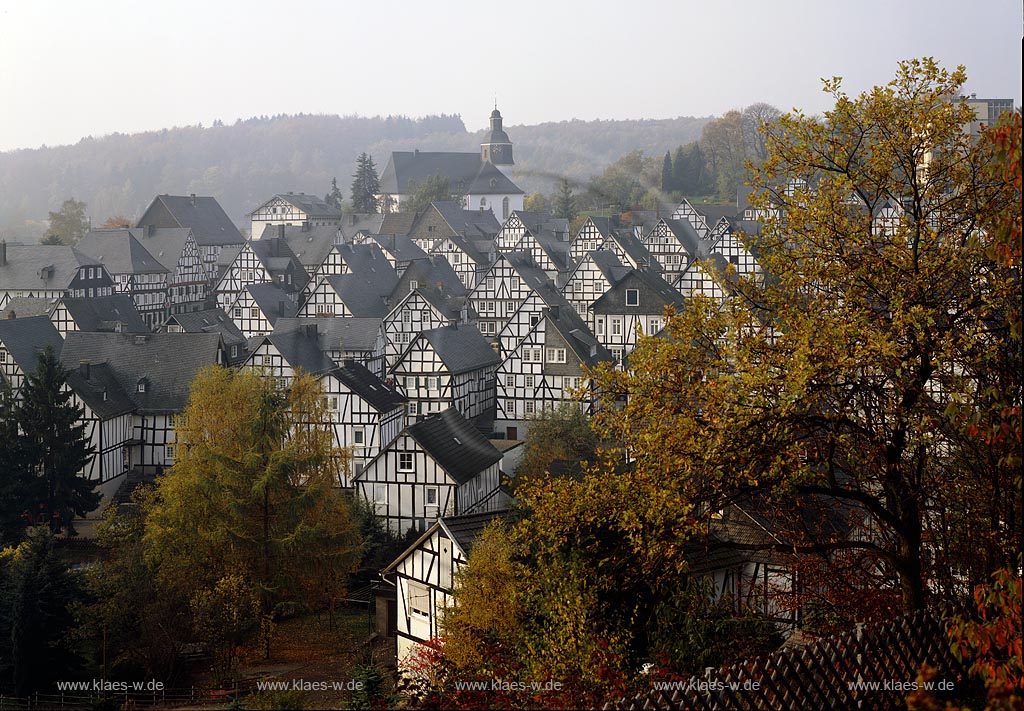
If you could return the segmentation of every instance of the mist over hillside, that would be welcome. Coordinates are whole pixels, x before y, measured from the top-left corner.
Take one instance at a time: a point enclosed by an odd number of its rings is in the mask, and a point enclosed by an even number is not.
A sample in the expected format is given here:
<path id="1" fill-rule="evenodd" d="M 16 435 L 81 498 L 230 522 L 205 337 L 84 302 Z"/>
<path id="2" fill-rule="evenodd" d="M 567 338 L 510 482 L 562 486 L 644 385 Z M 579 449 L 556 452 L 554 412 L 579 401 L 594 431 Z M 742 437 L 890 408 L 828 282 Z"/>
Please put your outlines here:
<path id="1" fill-rule="evenodd" d="M 128 135 L 116 134 L 96 139 L 88 137 L 73 145 L 0 152 L 0 237 L 32 241 L 43 235 L 47 215 L 69 197 L 84 201 L 94 225 L 114 215 L 138 217 L 157 193 L 214 195 L 233 219 L 244 226 L 246 213 L 273 194 L 286 191 L 326 194 L 333 176 L 347 196 L 357 155 L 368 151 L 381 172 L 392 150 L 476 151 L 485 131 L 468 132 L 460 116 L 445 115 L 420 118 L 317 115 L 286 115 L 240 120 L 231 125 L 191 126 Z M 529 126 L 505 125 L 516 151 L 514 178 L 526 192 L 549 192 L 560 176 L 581 184 L 626 153 L 639 149 L 647 155 L 659 155 L 677 146 L 697 139 L 708 118 L 683 117 L 663 120 L 567 121 Z"/>

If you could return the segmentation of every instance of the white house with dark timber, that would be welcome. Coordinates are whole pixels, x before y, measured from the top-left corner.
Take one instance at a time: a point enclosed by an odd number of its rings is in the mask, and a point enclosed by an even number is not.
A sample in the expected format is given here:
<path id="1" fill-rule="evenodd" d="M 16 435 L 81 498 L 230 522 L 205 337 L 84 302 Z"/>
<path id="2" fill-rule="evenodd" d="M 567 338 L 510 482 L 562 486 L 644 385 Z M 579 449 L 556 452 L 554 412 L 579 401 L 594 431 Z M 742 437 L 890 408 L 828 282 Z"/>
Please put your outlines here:
<path id="1" fill-rule="evenodd" d="M 107 296 L 88 298 L 74 298 L 66 297 L 58 300 L 50 314 L 50 319 L 59 332 L 63 336 L 72 331 L 99 331 L 121 333 L 149 333 L 150 329 L 138 310 L 132 298 L 127 294 L 114 294 Z"/>
<path id="2" fill-rule="evenodd" d="M 553 409 L 567 401 L 576 401 L 585 412 L 591 412 L 594 402 L 585 370 L 604 362 L 612 362 L 612 356 L 596 339 L 576 312 L 566 304 L 543 308 L 538 320 L 504 358 L 498 368 L 496 380 L 496 413 L 494 431 L 508 439 L 521 439 L 526 435 L 531 421 L 544 411 Z"/>
<path id="3" fill-rule="evenodd" d="M 202 254 L 190 228 L 160 228 L 149 226 L 139 230 L 141 243 L 154 258 L 168 270 L 168 313 L 172 314 L 202 310 L 205 301 L 208 282 L 207 273 Z"/>
<path id="4" fill-rule="evenodd" d="M 263 336 L 273 331 L 277 320 L 281 318 L 294 318 L 298 312 L 298 306 L 294 300 L 296 293 L 287 291 L 274 283 L 259 283 L 245 286 L 239 293 L 236 299 L 226 311 L 236 326 L 246 338 Z"/>
<path id="5" fill-rule="evenodd" d="M 593 330 L 593 313 L 590 306 L 608 291 L 620 280 L 631 271 L 631 267 L 624 266 L 612 250 L 600 250 L 585 253 L 582 257 L 562 288 L 562 293 L 576 312 L 588 325 Z"/>
<path id="6" fill-rule="evenodd" d="M 621 364 L 623 357 L 629 354 L 638 341 L 638 333 L 645 335 L 654 335 L 661 331 L 665 324 L 665 313 L 667 306 L 680 311 L 685 303 L 684 298 L 659 276 L 645 271 L 632 270 L 591 306 L 594 315 L 595 337 L 611 354 L 617 363 Z"/>
<path id="7" fill-rule="evenodd" d="M 171 271 L 152 255 L 143 244 L 143 229 L 91 230 L 79 241 L 77 248 L 102 263 L 111 275 L 116 293 L 123 293 L 131 296 L 149 328 L 154 329 L 161 324 L 169 313 L 170 298 L 169 285 L 172 276 Z"/>
<path id="8" fill-rule="evenodd" d="M 442 289 L 423 286 L 415 288 L 399 298 L 394 308 L 382 321 L 385 335 L 385 362 L 388 370 L 393 368 L 418 334 L 424 331 L 467 322 L 468 318 L 464 297 L 459 299 L 450 296 Z"/>
<path id="9" fill-rule="evenodd" d="M 509 517 L 508 512 L 487 512 L 439 518 L 406 550 L 382 572 L 382 578 L 395 589 L 395 617 L 396 659 L 400 668 L 404 668 L 419 646 L 441 636 L 443 632 L 441 622 L 445 609 L 452 604 L 456 575 L 467 562 L 476 541 L 485 528 L 493 523 L 499 525 Z"/>
<path id="10" fill-rule="evenodd" d="M 321 198 L 303 193 L 288 192 L 274 196 L 249 213 L 251 225 L 251 238 L 258 240 L 265 237 L 264 231 L 269 227 L 295 227 L 302 228 L 337 227 L 342 219 L 341 210 L 328 204 Z M 268 236 L 278 236 L 274 233 Z"/>
<path id="11" fill-rule="evenodd" d="M 311 322 L 285 332 L 276 332 L 263 338 L 243 365 L 273 379 L 280 389 L 288 388 L 300 370 L 318 380 L 328 410 L 335 448 L 346 448 L 351 454 L 351 469 L 340 472 L 339 487 L 351 487 L 351 474 L 358 470 L 403 428 L 405 398 L 360 364 L 348 360 L 339 367 L 322 352 L 317 324 Z"/>
<path id="12" fill-rule="evenodd" d="M 77 368 L 84 364 L 94 365 L 106 364 L 123 390 L 135 404 L 132 420 L 131 450 L 128 468 L 150 473 L 157 473 L 175 462 L 175 418 L 184 411 L 188 403 L 191 383 L 200 369 L 213 365 L 226 365 L 221 336 L 217 333 L 176 333 L 130 334 L 71 332 L 66 339 L 61 357 L 66 368 Z"/>
<path id="13" fill-rule="evenodd" d="M 610 249 L 612 232 L 620 227 L 619 219 L 611 217 L 592 217 L 587 218 L 573 237 L 570 244 L 570 255 L 575 263 L 579 263 L 587 253 L 599 250 Z"/>
<path id="14" fill-rule="evenodd" d="M 157 195 L 137 223 L 137 227 L 142 229 L 157 228 L 187 228 L 191 230 L 201 253 L 209 284 L 211 288 L 221 276 L 220 267 L 224 250 L 236 252 L 246 240 L 214 197 L 191 195 L 186 196 L 166 195 Z"/>
<path id="15" fill-rule="evenodd" d="M 228 267 L 215 288 L 218 306 L 226 309 L 231 306 L 245 287 L 252 284 L 273 283 L 283 290 L 293 294 L 296 301 L 309 280 L 309 276 L 284 239 L 275 237 L 261 240 L 250 240 L 245 243 Z"/>
<path id="16" fill-rule="evenodd" d="M 410 418 L 432 415 L 452 407 L 469 419 L 480 419 L 482 423 L 493 414 L 495 391 L 495 373 L 500 360 L 496 352 L 483 336 L 473 326 L 448 326 L 420 332 L 389 373 L 395 385 L 408 399 L 408 413 Z"/>
<path id="17" fill-rule="evenodd" d="M 708 252 L 711 245 L 704 241 L 690 222 L 684 219 L 673 219 L 663 218 L 658 220 L 644 238 L 644 242 L 651 254 L 663 268 L 663 276 L 665 280 L 671 282 L 695 259 L 704 257 Z"/>
<path id="18" fill-rule="evenodd" d="M 372 504 L 376 513 L 393 533 L 403 535 L 411 529 L 424 531 L 439 517 L 472 512 L 475 505 L 482 503 L 499 487 L 501 454 L 479 431 L 472 423 L 452 408 L 409 425 L 401 434 L 368 463 L 361 473 L 355 476 L 355 484 L 360 495 Z"/>
<path id="19" fill-rule="evenodd" d="M 484 336 L 494 341 L 526 299 L 542 284 L 553 284 L 544 272 L 538 268 L 527 253 L 499 253 L 494 262 L 477 285 L 468 295 L 468 303 L 471 309 L 476 315 L 478 328 Z"/>
<path id="20" fill-rule="evenodd" d="M 376 291 L 381 291 L 386 284 L 389 291 L 397 281 L 398 276 L 393 265 L 379 245 L 368 238 L 362 244 L 337 244 L 332 247 L 313 273 L 303 292 L 303 304 L 309 302 L 313 293 L 317 292 L 326 278 L 348 274 L 358 274 L 363 280 L 383 283 Z"/>
<path id="21" fill-rule="evenodd" d="M 82 420 L 85 425 L 85 433 L 94 456 L 79 475 L 105 486 L 104 493 L 111 493 L 116 484 L 108 484 L 129 471 L 132 461 L 132 449 L 139 447 L 133 436 L 133 417 L 137 405 L 126 392 L 108 363 L 93 364 L 84 360 L 75 366 L 66 362 L 62 363 L 68 370 L 67 384 L 73 395 L 73 401 L 83 409 Z"/>
<path id="22" fill-rule="evenodd" d="M 213 308 L 194 312 L 188 312 L 170 316 L 164 324 L 162 331 L 168 333 L 220 333 L 229 365 L 233 367 L 238 365 L 248 356 L 248 343 L 246 337 L 228 316 L 223 309 Z"/>
<path id="23" fill-rule="evenodd" d="M 101 261 L 77 248 L 60 245 L 32 245 L 10 244 L 0 239 L 0 309 L 5 309 L 10 299 L 21 298 L 45 299 L 54 302 L 64 296 L 87 298 L 110 295 L 113 291 L 113 281 L 110 274 Z"/>

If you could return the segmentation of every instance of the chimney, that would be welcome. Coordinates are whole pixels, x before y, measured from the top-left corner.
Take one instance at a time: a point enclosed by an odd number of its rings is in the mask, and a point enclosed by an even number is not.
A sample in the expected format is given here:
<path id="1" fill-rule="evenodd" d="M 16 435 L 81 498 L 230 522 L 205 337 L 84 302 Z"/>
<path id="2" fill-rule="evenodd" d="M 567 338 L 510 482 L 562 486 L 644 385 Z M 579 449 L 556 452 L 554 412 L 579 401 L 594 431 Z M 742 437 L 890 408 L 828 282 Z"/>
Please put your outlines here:
<path id="1" fill-rule="evenodd" d="M 190 197 L 190 202 L 193 207 L 195 206 L 196 202 L 196 194 L 191 192 Z"/>
<path id="2" fill-rule="evenodd" d="M 146 233 L 148 237 L 154 237 L 156 229 L 156 225 L 151 224 L 146 226 Z"/>
<path id="3" fill-rule="evenodd" d="M 90 362 L 86 360 L 82 360 L 79 364 L 79 372 L 82 377 L 87 380 L 90 378 Z"/>
<path id="4" fill-rule="evenodd" d="M 559 305 L 555 304 L 549 308 L 549 314 L 553 319 L 557 320 L 559 317 Z"/>
<path id="5" fill-rule="evenodd" d="M 343 362 L 345 370 L 346 369 L 353 369 L 356 362 L 352 359 L 345 359 Z"/>
<path id="6" fill-rule="evenodd" d="M 306 338 L 315 339 L 318 337 L 318 332 L 316 324 L 304 324 L 302 327 Z"/>
<path id="7" fill-rule="evenodd" d="M 279 315 L 284 317 L 285 313 L 285 301 L 280 299 L 279 304 Z"/>
<path id="8" fill-rule="evenodd" d="M 285 227 L 287 227 L 283 224 L 279 224 L 281 225 L 278 225 L 278 237 L 282 239 L 285 237 Z"/>
<path id="9" fill-rule="evenodd" d="M 0 267 L 6 266 L 7 262 L 7 245 L 6 240 L 0 240 Z"/>

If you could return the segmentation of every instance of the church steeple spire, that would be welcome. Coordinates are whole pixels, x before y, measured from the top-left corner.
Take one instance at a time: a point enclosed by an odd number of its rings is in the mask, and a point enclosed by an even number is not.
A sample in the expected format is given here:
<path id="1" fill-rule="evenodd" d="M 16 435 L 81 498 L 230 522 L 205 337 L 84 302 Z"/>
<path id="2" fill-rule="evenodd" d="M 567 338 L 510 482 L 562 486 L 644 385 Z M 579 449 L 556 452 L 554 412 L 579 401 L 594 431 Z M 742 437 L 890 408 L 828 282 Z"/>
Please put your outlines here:
<path id="1" fill-rule="evenodd" d="M 495 107 L 490 116 L 490 132 L 481 145 L 481 160 L 490 162 L 501 169 L 509 167 L 513 164 L 512 144 L 502 127 L 502 117 L 497 107 L 497 102 L 495 97 Z"/>

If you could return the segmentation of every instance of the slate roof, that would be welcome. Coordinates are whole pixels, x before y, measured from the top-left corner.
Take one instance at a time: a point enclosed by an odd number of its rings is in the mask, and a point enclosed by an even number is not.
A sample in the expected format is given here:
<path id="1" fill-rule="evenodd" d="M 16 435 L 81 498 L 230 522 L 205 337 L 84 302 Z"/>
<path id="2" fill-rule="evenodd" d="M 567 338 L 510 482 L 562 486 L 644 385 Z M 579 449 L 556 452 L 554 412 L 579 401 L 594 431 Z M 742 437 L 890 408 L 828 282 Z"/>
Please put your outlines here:
<path id="1" fill-rule="evenodd" d="M 239 345 L 247 340 L 235 323 L 227 316 L 223 309 L 219 307 L 200 311 L 175 314 L 169 317 L 166 323 L 174 323 L 180 326 L 185 333 L 220 333 L 226 346 Z"/>
<path id="2" fill-rule="evenodd" d="M 120 384 L 136 404 L 140 412 L 181 412 L 187 406 L 192 380 L 201 368 L 217 363 L 222 339 L 218 333 L 131 334 L 70 332 L 60 358 L 66 367 L 77 367 L 82 360 L 93 364 L 108 363 Z M 137 385 L 143 378 L 146 382 L 145 393 L 137 392 Z"/>
<path id="3" fill-rule="evenodd" d="M 438 212 L 454 233 L 469 238 L 492 238 L 499 232 L 501 227 L 491 210 L 469 210 L 454 202 L 448 201 L 438 201 L 431 203 L 431 207 Z"/>
<path id="4" fill-rule="evenodd" d="M 383 252 L 389 254 L 398 262 L 407 262 L 417 259 L 424 259 L 429 256 L 411 238 L 404 234 L 375 234 L 369 236 Z"/>
<path id="5" fill-rule="evenodd" d="M 608 350 L 598 342 L 585 323 L 572 307 L 567 305 L 549 308 L 545 316 L 548 324 L 556 330 L 582 363 L 591 367 L 595 366 L 601 362 L 614 362 L 614 358 Z"/>
<path id="6" fill-rule="evenodd" d="M 704 216 L 708 228 L 712 228 L 723 218 L 728 220 L 732 218 L 740 211 L 736 205 L 732 204 L 691 204 L 695 211 Z"/>
<path id="7" fill-rule="evenodd" d="M 380 178 L 381 193 L 404 195 L 414 192 L 417 184 L 437 174 L 448 179 L 450 187 L 453 191 L 465 194 L 525 194 L 490 162 L 481 162 L 480 153 L 444 152 L 396 151 L 392 153 Z"/>
<path id="8" fill-rule="evenodd" d="M 140 314 L 132 297 L 127 294 L 115 294 L 107 296 L 86 298 L 63 298 L 63 304 L 81 331 L 115 331 L 115 324 L 120 323 L 123 332 L 132 333 L 149 333 L 150 329 Z"/>
<path id="9" fill-rule="evenodd" d="M 452 374 L 458 374 L 500 364 L 500 359 L 490 344 L 476 327 L 464 325 L 454 325 L 422 331 L 418 337 L 427 340 L 444 364 Z"/>
<path id="10" fill-rule="evenodd" d="M 324 226 L 312 226 L 306 229 L 299 225 L 268 225 L 263 234 L 266 237 L 280 237 L 283 229 L 284 239 L 289 248 L 306 270 L 311 273 L 319 266 L 330 251 L 338 237 L 338 228 L 332 225 Z"/>
<path id="11" fill-rule="evenodd" d="M 420 213 L 407 211 L 399 211 L 384 215 L 381 225 L 379 227 L 379 234 L 403 234 L 407 235 L 412 229 L 413 225 Z"/>
<path id="12" fill-rule="evenodd" d="M 282 317 L 287 318 L 295 317 L 298 311 L 298 304 L 290 298 L 290 293 L 282 289 L 277 283 L 268 283 L 250 284 L 243 288 L 248 292 L 272 326 Z"/>
<path id="13" fill-rule="evenodd" d="M 0 341 L 18 366 L 26 375 L 34 373 L 38 356 L 48 345 L 53 348 L 55 355 L 60 356 L 64 341 L 47 316 L 34 316 L 23 318 L 0 320 Z"/>
<path id="14" fill-rule="evenodd" d="M 21 297 L 13 297 L 8 300 L 4 308 L 0 313 L 0 319 L 17 318 L 24 318 L 34 316 L 50 316 L 58 302 L 59 298 Z"/>
<path id="15" fill-rule="evenodd" d="M 445 257 L 438 255 L 432 255 L 428 258 L 415 260 L 409 263 L 393 290 L 391 303 L 397 303 L 410 289 L 411 282 L 416 281 L 418 285 L 430 289 L 438 289 L 451 296 L 466 296 L 469 292 Z"/>
<path id="16" fill-rule="evenodd" d="M 595 301 L 591 308 L 597 313 L 613 314 L 628 313 L 644 314 L 661 313 L 666 305 L 672 305 L 681 309 L 685 302 L 685 298 L 658 275 L 645 271 L 633 270 Z M 625 306 L 625 289 L 639 289 L 641 301 L 639 306 Z M 656 298 L 654 303 L 649 302 L 652 295 Z"/>
<path id="17" fill-rule="evenodd" d="M 383 319 L 391 309 L 389 298 L 396 280 L 385 280 L 377 276 L 369 277 L 355 273 L 341 274 L 324 277 L 325 282 L 332 288 L 354 317 Z"/>
<path id="18" fill-rule="evenodd" d="M 663 271 L 662 265 L 653 257 L 645 244 L 634 234 L 632 229 L 613 230 L 611 238 L 636 266 L 646 265 L 649 270 L 657 272 Z M 645 233 L 650 231 L 645 229 Z"/>
<path id="19" fill-rule="evenodd" d="M 690 222 L 685 219 L 679 220 L 664 218 L 660 221 L 665 223 L 671 232 L 677 239 L 691 257 L 701 258 L 707 253 L 707 246 Z"/>
<path id="20" fill-rule="evenodd" d="M 104 420 L 134 411 L 137 407 L 107 363 L 91 364 L 86 368 L 68 363 L 63 364 L 69 369 L 67 381 L 70 387 L 100 419 Z"/>
<path id="21" fill-rule="evenodd" d="M 123 274 L 135 274 L 172 273 L 175 267 L 168 268 L 149 251 L 143 242 L 145 230 L 134 228 L 121 228 L 106 230 L 91 230 L 77 244 L 78 249 L 105 266 L 110 275 Z"/>
<path id="22" fill-rule="evenodd" d="M 309 278 L 308 274 L 286 240 L 275 237 L 249 241 L 251 248 L 266 269 L 276 276 L 287 271 L 289 265 L 293 265 L 294 283 L 297 288 L 302 288 Z"/>
<path id="23" fill-rule="evenodd" d="M 627 275 L 633 269 L 623 265 L 617 256 L 614 251 L 605 249 L 589 252 L 585 258 L 589 258 L 601 272 L 611 285 L 615 284 Z"/>
<path id="24" fill-rule="evenodd" d="M 177 227 L 188 228 L 192 230 L 198 245 L 209 246 L 244 243 L 245 239 L 233 222 L 224 211 L 215 198 L 206 196 L 184 196 L 158 195 L 140 220 L 138 227 L 144 227 L 149 212 L 159 205 L 164 207 Z M 157 227 L 169 227 L 173 225 L 161 224 Z"/>
<path id="25" fill-rule="evenodd" d="M 387 285 L 388 292 L 393 289 L 398 280 L 398 275 L 380 247 L 374 243 L 351 245 L 346 244 L 338 245 L 334 248 L 341 256 L 343 261 L 352 272 L 370 280 L 379 281 Z"/>
<path id="26" fill-rule="evenodd" d="M 511 520 L 512 512 L 505 510 L 461 515 L 439 519 L 441 523 L 466 556 L 469 555 L 476 541 L 484 529 L 496 520 L 505 521 Z"/>
<path id="27" fill-rule="evenodd" d="M 304 326 L 316 326 L 320 349 L 325 352 L 333 350 L 350 351 L 373 351 L 376 347 L 382 321 L 382 318 L 334 317 L 322 317 L 318 318 L 279 318 L 275 324 L 274 334 L 282 334 L 299 329 Z"/>
<path id="28" fill-rule="evenodd" d="M 140 243 L 152 256 L 170 272 L 174 273 L 183 254 L 191 232 L 190 228 L 158 228 L 150 232 L 146 230 L 136 230 L 136 235 L 141 232 Z"/>
<path id="29" fill-rule="evenodd" d="M 476 427 L 453 407 L 408 426 L 407 433 L 447 472 L 460 484 L 464 484 L 500 460 L 503 456 Z"/>
<path id="30" fill-rule="evenodd" d="M 342 366 L 331 372 L 352 391 L 380 413 L 386 413 L 402 406 L 407 402 L 407 398 L 385 384 L 382 380 L 360 363 L 346 361 Z"/>
<path id="31" fill-rule="evenodd" d="M 310 375 L 321 376 L 337 368 L 336 364 L 321 351 L 318 337 L 315 330 L 311 331 L 303 328 L 299 328 L 281 333 L 273 332 L 259 342 L 268 341 L 274 345 L 283 357 L 293 368 L 301 369 Z M 252 347 L 252 352 L 256 351 L 257 347 Z"/>
<path id="32" fill-rule="evenodd" d="M 0 291 L 11 290 L 66 290 L 74 279 L 80 266 L 99 265 L 99 261 L 78 248 L 60 245 L 34 245 L 6 244 L 6 261 L 0 267 Z M 44 277 L 43 270 L 47 267 L 53 267 L 52 274 Z"/>

